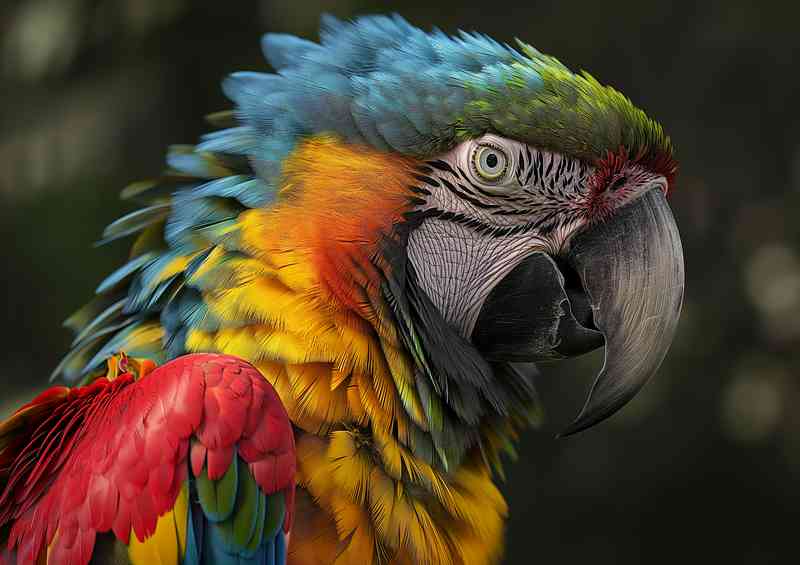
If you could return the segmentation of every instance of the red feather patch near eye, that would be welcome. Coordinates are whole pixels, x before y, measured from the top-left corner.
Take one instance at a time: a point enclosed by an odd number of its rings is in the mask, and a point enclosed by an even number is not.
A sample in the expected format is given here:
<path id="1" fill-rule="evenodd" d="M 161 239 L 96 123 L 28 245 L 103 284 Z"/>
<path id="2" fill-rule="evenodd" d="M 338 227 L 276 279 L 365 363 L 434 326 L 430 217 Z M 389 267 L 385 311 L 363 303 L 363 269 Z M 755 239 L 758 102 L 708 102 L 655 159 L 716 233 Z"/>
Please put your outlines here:
<path id="1" fill-rule="evenodd" d="M 604 220 L 639 188 L 645 180 L 664 176 L 666 180 L 665 194 L 669 193 L 677 172 L 677 164 L 671 155 L 658 155 L 643 151 L 632 157 L 626 148 L 621 147 L 615 152 L 608 152 L 606 156 L 595 163 L 595 171 L 587 182 L 588 193 L 586 201 L 586 216 L 592 221 Z"/>
<path id="2" fill-rule="evenodd" d="M 627 149 L 621 148 L 615 153 L 608 153 L 605 158 L 597 162 L 594 174 L 589 181 L 590 197 L 593 198 L 608 190 L 615 190 L 618 186 L 619 181 L 624 179 L 622 172 L 629 159 Z"/>
<path id="3" fill-rule="evenodd" d="M 595 173 L 588 183 L 591 199 L 607 191 L 613 192 L 625 186 L 628 177 L 622 174 L 627 164 L 635 164 L 654 174 L 663 176 L 667 182 L 667 194 L 671 193 L 677 173 L 677 163 L 671 155 L 663 154 L 653 154 L 643 151 L 632 157 L 626 148 L 621 147 L 615 152 L 610 152 L 603 158 L 595 163 Z"/>
<path id="4" fill-rule="evenodd" d="M 643 155 L 639 156 L 635 161 L 646 169 L 650 171 L 663 176 L 667 182 L 667 186 L 665 194 L 668 197 L 674 187 L 678 171 L 678 164 L 674 157 L 670 154 L 664 153 L 655 153 L 657 154 Z"/>
<path id="5" fill-rule="evenodd" d="M 626 148 L 621 148 L 615 153 L 608 153 L 606 157 L 596 163 L 594 173 L 588 182 L 587 216 L 593 220 L 601 220 L 607 217 L 615 207 L 614 196 L 620 189 L 624 188 L 628 180 L 624 173 L 625 168 L 629 161 L 629 156 Z"/>

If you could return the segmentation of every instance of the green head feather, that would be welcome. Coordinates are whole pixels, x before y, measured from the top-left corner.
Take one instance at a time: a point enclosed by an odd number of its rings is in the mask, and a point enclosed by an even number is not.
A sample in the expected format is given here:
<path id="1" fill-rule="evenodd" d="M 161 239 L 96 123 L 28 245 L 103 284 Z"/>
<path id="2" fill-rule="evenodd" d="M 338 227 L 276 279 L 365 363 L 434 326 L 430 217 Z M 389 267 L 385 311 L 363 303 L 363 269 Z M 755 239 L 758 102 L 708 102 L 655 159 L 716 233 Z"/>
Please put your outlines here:
<path id="1" fill-rule="evenodd" d="M 282 161 L 301 137 L 331 132 L 349 142 L 424 158 L 449 149 L 460 141 L 489 132 L 524 141 L 536 147 L 593 162 L 621 152 L 670 177 L 674 172 L 671 143 L 659 125 L 612 87 L 604 86 L 587 73 L 575 74 L 558 61 L 519 41 L 518 49 L 479 34 L 461 32 L 451 37 L 438 30 L 424 32 L 397 16 L 372 16 L 344 22 L 328 17 L 324 18 L 319 44 L 286 35 L 268 34 L 263 39 L 264 54 L 279 74 L 235 73 L 222 86 L 235 105 L 242 126 L 218 133 L 201 145 L 201 149 L 240 152 L 255 160 L 262 178 L 271 185 L 279 178 Z"/>

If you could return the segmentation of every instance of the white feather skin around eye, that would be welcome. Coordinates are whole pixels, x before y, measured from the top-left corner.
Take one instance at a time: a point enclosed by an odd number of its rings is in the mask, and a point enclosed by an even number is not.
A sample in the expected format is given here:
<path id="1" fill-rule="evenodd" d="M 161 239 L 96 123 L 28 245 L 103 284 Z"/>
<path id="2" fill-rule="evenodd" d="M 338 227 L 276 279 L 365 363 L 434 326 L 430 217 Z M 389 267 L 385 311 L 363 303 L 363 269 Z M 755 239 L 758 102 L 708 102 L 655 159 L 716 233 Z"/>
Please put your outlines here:
<path id="1" fill-rule="evenodd" d="M 545 238 L 562 222 L 574 225 L 573 221 L 586 197 L 587 181 L 594 167 L 562 155 L 538 149 L 523 143 L 492 134 L 487 134 L 476 139 L 465 141 L 434 159 L 427 161 L 420 180 L 423 197 L 416 210 L 437 213 L 457 214 L 461 219 L 470 218 L 488 227 L 506 230 L 517 227 L 527 232 L 539 233 Z M 482 179 L 475 170 L 473 161 L 478 149 L 489 147 L 502 152 L 507 162 L 504 175 L 495 180 Z"/>

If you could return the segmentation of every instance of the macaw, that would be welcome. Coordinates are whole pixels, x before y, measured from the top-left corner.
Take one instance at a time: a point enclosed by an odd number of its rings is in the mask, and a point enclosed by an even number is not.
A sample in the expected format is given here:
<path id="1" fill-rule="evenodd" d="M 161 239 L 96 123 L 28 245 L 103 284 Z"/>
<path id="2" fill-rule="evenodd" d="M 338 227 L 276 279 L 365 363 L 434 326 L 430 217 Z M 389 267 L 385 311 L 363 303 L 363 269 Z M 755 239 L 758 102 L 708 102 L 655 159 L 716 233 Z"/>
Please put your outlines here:
<path id="1" fill-rule="evenodd" d="M 398 16 L 371 16 L 347 22 L 324 16 L 319 43 L 281 34 L 264 35 L 262 49 L 275 74 L 239 71 L 221 85 L 236 109 L 209 117 L 219 129 L 191 146 L 171 146 L 163 176 L 127 187 L 122 196 L 144 206 L 107 226 L 102 242 L 135 235 L 129 261 L 100 283 L 95 298 L 66 322 L 78 335 L 55 374 L 83 387 L 51 389 L 0 427 L 0 540 L 7 559 L 21 563 L 227 563 L 480 565 L 501 561 L 507 505 L 495 483 L 520 431 L 539 420 L 541 410 L 532 380 L 537 362 L 571 357 L 604 346 L 606 359 L 582 410 L 563 435 L 574 434 L 610 416 L 631 399 L 658 368 L 672 342 L 683 298 L 684 276 L 680 237 L 666 198 L 678 171 L 671 142 L 661 126 L 617 91 L 522 42 L 513 47 L 476 33 L 423 32 Z"/>

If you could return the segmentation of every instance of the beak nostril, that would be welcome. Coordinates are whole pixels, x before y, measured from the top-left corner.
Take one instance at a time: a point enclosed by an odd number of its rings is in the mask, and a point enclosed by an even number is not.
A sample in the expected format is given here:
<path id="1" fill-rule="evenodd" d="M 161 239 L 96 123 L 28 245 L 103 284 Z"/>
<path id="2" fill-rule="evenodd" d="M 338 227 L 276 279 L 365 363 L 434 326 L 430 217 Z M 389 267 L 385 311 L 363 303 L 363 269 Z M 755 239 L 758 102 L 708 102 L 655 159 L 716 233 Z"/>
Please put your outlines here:
<path id="1" fill-rule="evenodd" d="M 608 186 L 607 191 L 614 192 L 622 188 L 626 185 L 627 181 L 627 177 L 621 176 L 617 178 Z"/>

